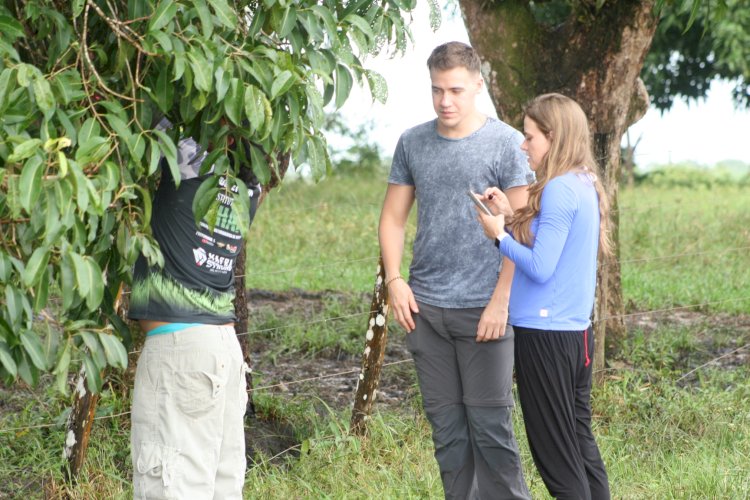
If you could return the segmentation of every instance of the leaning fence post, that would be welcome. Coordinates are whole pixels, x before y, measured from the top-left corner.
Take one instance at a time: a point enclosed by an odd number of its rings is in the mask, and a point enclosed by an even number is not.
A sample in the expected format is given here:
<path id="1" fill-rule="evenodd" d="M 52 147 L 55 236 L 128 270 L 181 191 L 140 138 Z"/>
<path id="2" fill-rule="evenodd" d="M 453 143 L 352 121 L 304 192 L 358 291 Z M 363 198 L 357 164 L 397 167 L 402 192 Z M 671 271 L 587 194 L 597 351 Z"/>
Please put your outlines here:
<path id="1" fill-rule="evenodd" d="M 384 283 L 385 273 L 381 255 L 379 259 L 367 328 L 365 348 L 363 355 L 362 368 L 358 376 L 358 380 L 350 427 L 353 434 L 364 435 L 367 431 L 366 422 L 371 413 L 383 363 L 387 338 L 388 290 Z"/>
<path id="2" fill-rule="evenodd" d="M 99 398 L 99 394 L 93 393 L 87 386 L 86 367 L 82 365 L 76 379 L 74 394 L 74 401 L 66 425 L 65 440 L 63 452 L 63 456 L 66 461 L 62 468 L 62 472 L 66 481 L 71 484 L 76 481 L 85 460 L 90 435 Z M 124 289 L 123 283 L 120 284 L 114 303 L 115 314 L 122 315 L 123 311 Z"/>
<path id="3" fill-rule="evenodd" d="M 86 369 L 82 366 L 78 374 L 76 381 L 73 406 L 67 420 L 64 450 L 64 457 L 67 461 L 63 469 L 63 473 L 67 482 L 71 483 L 75 482 L 84 462 L 99 396 L 86 388 Z"/>

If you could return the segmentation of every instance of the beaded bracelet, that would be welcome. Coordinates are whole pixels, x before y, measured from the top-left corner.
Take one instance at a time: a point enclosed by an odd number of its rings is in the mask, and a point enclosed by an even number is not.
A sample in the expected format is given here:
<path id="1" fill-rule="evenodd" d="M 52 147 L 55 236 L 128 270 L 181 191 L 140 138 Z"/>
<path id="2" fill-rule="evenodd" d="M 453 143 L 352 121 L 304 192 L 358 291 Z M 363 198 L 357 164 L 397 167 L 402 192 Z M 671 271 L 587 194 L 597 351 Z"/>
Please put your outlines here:
<path id="1" fill-rule="evenodd" d="M 388 280 L 386 280 L 384 284 L 386 287 L 395 280 L 402 279 L 404 278 L 400 275 L 396 275 L 398 276 L 393 277 Z"/>

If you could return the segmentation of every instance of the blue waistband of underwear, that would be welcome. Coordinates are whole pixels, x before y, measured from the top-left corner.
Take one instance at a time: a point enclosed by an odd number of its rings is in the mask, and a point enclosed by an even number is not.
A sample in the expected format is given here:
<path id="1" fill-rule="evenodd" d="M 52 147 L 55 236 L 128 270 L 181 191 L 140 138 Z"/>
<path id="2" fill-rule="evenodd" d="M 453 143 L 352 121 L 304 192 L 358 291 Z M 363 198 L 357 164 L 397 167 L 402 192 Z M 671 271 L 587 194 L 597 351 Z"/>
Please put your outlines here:
<path id="1" fill-rule="evenodd" d="M 170 323 L 161 325 L 149 331 L 146 335 L 149 336 L 172 333 L 189 328 L 200 326 L 204 326 L 200 323 Z"/>

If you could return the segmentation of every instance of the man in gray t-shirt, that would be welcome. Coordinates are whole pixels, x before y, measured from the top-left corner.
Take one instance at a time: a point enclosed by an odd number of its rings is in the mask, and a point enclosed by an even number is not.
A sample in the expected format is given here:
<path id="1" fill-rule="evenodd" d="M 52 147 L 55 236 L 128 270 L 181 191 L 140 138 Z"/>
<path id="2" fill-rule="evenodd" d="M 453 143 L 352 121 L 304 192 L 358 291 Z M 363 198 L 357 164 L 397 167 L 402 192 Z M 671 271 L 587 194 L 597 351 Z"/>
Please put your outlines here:
<path id="1" fill-rule="evenodd" d="M 506 323 L 513 266 L 506 258 L 501 263 L 499 252 L 485 238 L 467 190 L 481 193 L 495 185 L 504 191 L 514 209 L 527 204 L 526 186 L 534 177 L 520 148 L 523 137 L 517 130 L 476 110 L 475 100 L 483 86 L 479 58 L 471 47 L 455 41 L 437 47 L 427 61 L 432 84 L 432 97 L 437 119 L 404 131 L 396 148 L 380 221 L 379 236 L 391 309 L 396 320 L 407 330 L 407 345 L 414 358 L 426 415 L 432 426 L 434 444 L 446 498 L 528 498 L 513 430 L 511 414 L 512 406 L 513 331 Z M 417 231 L 408 283 L 400 275 L 407 217 L 416 199 L 418 212 Z"/>

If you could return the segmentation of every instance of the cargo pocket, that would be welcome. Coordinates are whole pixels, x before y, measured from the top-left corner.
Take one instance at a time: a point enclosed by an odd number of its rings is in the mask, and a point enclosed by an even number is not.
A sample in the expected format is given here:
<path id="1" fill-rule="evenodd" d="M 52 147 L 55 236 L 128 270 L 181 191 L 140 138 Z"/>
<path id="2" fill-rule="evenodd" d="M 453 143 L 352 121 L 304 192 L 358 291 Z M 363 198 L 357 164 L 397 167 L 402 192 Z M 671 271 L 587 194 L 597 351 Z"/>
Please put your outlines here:
<path id="1" fill-rule="evenodd" d="M 153 442 L 142 442 L 139 447 L 137 456 L 135 460 L 134 483 L 134 498 L 163 499 L 178 499 L 177 493 L 178 481 L 181 474 L 181 466 L 182 458 L 178 449 Z"/>
<path id="2" fill-rule="evenodd" d="M 174 396 L 179 410 L 184 414 L 193 418 L 198 418 L 209 414 L 214 410 L 218 410 L 216 402 L 225 394 L 226 379 L 218 375 L 203 371 L 187 371 L 173 373 L 175 387 Z"/>

